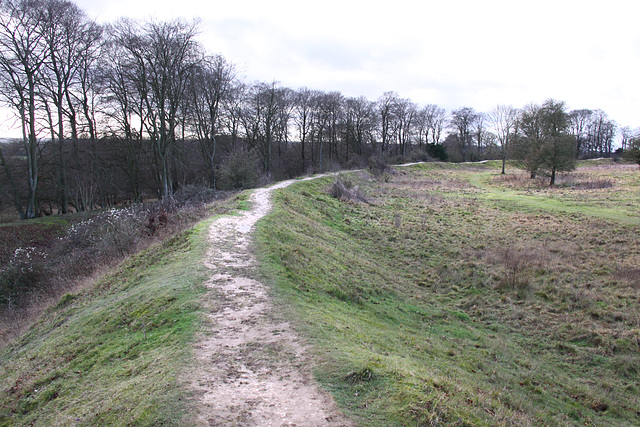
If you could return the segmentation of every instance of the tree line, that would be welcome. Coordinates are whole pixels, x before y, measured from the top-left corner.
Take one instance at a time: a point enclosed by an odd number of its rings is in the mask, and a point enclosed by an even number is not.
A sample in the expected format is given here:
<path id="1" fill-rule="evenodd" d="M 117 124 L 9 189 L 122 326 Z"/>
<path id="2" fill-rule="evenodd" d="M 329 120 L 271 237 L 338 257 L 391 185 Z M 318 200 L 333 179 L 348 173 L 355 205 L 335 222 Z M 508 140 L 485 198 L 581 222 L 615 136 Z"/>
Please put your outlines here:
<path id="1" fill-rule="evenodd" d="M 243 82 L 235 65 L 220 55 L 209 54 L 198 40 L 199 24 L 179 19 L 165 22 L 122 19 L 108 25 L 99 25 L 72 2 L 64 0 L 2 0 L 0 7 L 0 99 L 13 110 L 22 136 L 19 142 L 0 144 L 0 209 L 13 205 L 22 218 L 32 218 L 44 213 L 80 211 L 153 197 L 168 198 L 179 188 L 198 184 L 221 190 L 256 185 L 262 177 L 281 179 L 316 171 L 364 166 L 375 155 L 397 161 L 434 159 L 455 161 L 518 158 L 532 174 L 566 170 L 577 157 L 611 156 L 616 135 L 621 134 L 623 149 L 638 139 L 638 131 L 618 127 L 602 110 L 567 110 L 564 103 L 552 100 L 520 109 L 502 105 L 485 114 L 466 106 L 449 112 L 435 104 L 420 105 L 389 91 L 373 102 L 365 97 L 346 97 L 339 92 L 284 87 L 277 82 Z"/>

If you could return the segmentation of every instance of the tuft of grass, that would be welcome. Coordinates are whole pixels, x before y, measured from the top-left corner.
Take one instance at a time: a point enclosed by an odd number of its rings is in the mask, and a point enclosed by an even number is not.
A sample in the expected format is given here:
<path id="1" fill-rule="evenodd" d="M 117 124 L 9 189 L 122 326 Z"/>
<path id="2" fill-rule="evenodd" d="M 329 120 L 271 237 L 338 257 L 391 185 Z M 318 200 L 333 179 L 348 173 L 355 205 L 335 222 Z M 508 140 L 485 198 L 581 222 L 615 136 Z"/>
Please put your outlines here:
<path id="1" fill-rule="evenodd" d="M 363 368 L 362 370 L 351 372 L 345 376 L 345 380 L 348 384 L 352 385 L 365 382 L 369 382 L 375 379 L 375 375 L 370 368 Z"/>
<path id="2" fill-rule="evenodd" d="M 595 190 L 560 188 L 535 192 L 521 186 L 510 186 L 491 180 L 491 165 L 452 165 L 431 163 L 402 169 L 390 180 L 372 180 L 356 172 L 344 176 L 368 194 L 369 204 L 346 203 L 328 195 L 329 177 L 295 184 L 274 194 L 274 212 L 258 224 L 258 245 L 264 277 L 272 279 L 280 297 L 298 320 L 297 328 L 311 340 L 318 359 L 317 377 L 358 425 L 635 425 L 640 423 L 637 370 L 640 357 L 640 302 L 636 294 L 636 266 L 640 261 L 638 223 L 628 211 L 640 189 L 631 169 L 582 166 L 577 170 L 588 180 L 609 179 L 613 186 Z"/>

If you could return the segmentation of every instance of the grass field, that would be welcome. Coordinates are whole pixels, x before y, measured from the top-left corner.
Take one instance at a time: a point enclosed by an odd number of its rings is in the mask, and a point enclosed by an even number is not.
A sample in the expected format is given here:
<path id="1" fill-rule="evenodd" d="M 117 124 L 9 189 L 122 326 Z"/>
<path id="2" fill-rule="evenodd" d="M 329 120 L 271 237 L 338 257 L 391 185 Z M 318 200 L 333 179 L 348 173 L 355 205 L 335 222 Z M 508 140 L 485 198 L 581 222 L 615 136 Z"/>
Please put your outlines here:
<path id="1" fill-rule="evenodd" d="M 289 304 L 300 329 L 315 346 L 319 363 L 316 375 L 359 425 L 640 425 L 640 251 L 639 240 L 640 176 L 636 167 L 593 161 L 562 177 L 553 189 L 514 170 L 506 176 L 497 175 L 498 164 L 470 165 L 428 164 L 397 169 L 397 173 L 374 179 L 366 171 L 341 175 L 348 187 L 357 186 L 369 202 L 340 201 L 328 195 L 335 176 L 298 184 L 277 192 L 274 212 L 259 225 L 259 249 L 265 277 L 271 277 L 281 298 Z"/>

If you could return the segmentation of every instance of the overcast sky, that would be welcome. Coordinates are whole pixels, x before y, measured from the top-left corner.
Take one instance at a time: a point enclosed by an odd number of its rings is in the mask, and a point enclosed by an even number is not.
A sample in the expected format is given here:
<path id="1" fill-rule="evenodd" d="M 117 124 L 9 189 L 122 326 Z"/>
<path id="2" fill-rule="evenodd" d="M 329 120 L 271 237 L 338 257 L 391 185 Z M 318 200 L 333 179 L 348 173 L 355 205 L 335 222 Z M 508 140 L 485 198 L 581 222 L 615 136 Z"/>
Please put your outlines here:
<path id="1" fill-rule="evenodd" d="M 530 103 L 540 103 L 549 98 L 565 101 L 569 109 L 602 109 L 622 126 L 640 127 L 640 27 L 637 23 L 640 7 L 635 0 L 580 1 L 566 0 L 511 1 L 493 0 L 444 0 L 434 1 L 398 0 L 380 2 L 344 0 L 327 0 L 312 2 L 277 0 L 78 0 L 77 4 L 100 23 L 110 23 L 121 17 L 167 20 L 178 17 L 201 19 L 201 40 L 208 53 L 218 53 L 238 66 L 245 81 L 278 81 L 284 86 L 338 91 L 347 96 L 363 96 L 375 101 L 386 91 L 392 91 L 421 105 L 434 103 L 449 110 L 466 106 L 485 112 L 500 104 L 511 104 L 518 108 Z"/>

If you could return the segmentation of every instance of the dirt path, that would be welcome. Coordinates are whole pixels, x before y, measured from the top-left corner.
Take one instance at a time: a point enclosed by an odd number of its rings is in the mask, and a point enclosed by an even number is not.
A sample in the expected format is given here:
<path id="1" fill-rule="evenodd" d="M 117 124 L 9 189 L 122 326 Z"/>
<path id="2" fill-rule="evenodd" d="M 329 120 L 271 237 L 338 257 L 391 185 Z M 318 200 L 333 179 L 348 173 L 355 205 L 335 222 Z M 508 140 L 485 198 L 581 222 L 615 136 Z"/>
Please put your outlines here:
<path id="1" fill-rule="evenodd" d="M 270 187 L 256 190 L 251 197 L 252 209 L 237 216 L 222 217 L 212 224 L 209 233 L 210 248 L 206 263 L 212 274 L 206 285 L 211 289 L 205 302 L 207 308 L 210 332 L 197 343 L 195 350 L 197 365 L 189 380 L 199 400 L 196 410 L 197 425 L 206 426 L 344 426 L 352 425 L 337 409 L 330 395 L 320 390 L 309 372 L 310 359 L 303 345 L 289 325 L 275 309 L 266 286 L 249 278 L 254 262 L 250 249 L 251 233 L 256 222 L 271 209 L 270 194 L 272 190 L 288 186 L 294 181 L 287 181 Z"/>

